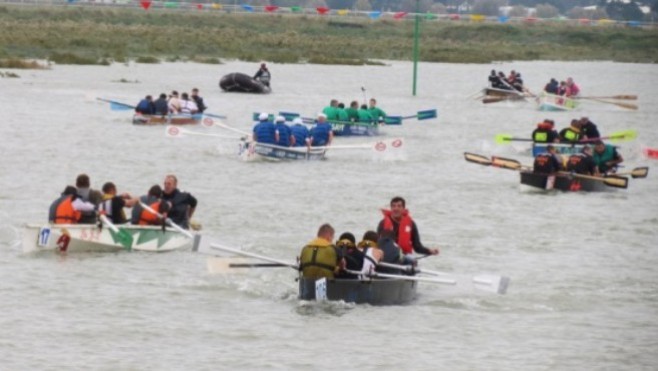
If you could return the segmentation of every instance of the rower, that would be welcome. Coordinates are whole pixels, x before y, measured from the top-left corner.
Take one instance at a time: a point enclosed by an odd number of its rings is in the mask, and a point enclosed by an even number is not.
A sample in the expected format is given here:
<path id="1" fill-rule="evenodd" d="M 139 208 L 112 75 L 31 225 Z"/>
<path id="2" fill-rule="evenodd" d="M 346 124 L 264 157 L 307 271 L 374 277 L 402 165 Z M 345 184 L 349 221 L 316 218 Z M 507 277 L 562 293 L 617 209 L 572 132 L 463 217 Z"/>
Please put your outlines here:
<path id="1" fill-rule="evenodd" d="M 146 97 L 139 102 L 135 108 L 135 113 L 150 115 L 154 113 L 155 111 L 154 103 L 151 95 L 147 95 Z"/>
<path id="2" fill-rule="evenodd" d="M 285 118 L 282 116 L 277 116 L 275 120 L 275 144 L 279 146 L 287 147 L 291 146 L 294 140 L 291 133 L 291 129 L 285 123 Z"/>
<path id="3" fill-rule="evenodd" d="M 167 99 L 167 97 L 165 93 L 161 93 L 159 97 L 154 103 L 154 114 L 164 116 L 168 114 L 169 109 Z"/>
<path id="4" fill-rule="evenodd" d="M 259 143 L 271 144 L 275 144 L 275 125 L 269 119 L 269 115 L 264 112 L 259 114 L 259 122 L 254 126 L 253 131 L 253 140 Z"/>
<path id="5" fill-rule="evenodd" d="M 420 254 L 427 255 L 435 255 L 439 254 L 439 248 L 427 248 L 421 243 L 418 229 L 416 224 L 410 216 L 409 212 L 406 208 L 406 201 L 401 197 L 397 196 L 390 200 L 390 210 L 382 210 L 384 217 L 380 222 L 377 229 L 379 235 L 385 230 L 392 231 L 395 241 L 401 248 L 405 258 L 405 263 L 415 264 L 415 260 L 412 255 L 414 251 Z"/>
<path id="6" fill-rule="evenodd" d="M 334 238 L 335 230 L 330 224 L 322 224 L 317 233 L 317 237 L 304 246 L 301 252 L 299 260 L 299 269 L 303 278 L 317 279 L 322 278 L 333 279 L 339 270 L 341 265 L 345 266 L 345 261 L 341 258 L 340 254 L 332 242 Z"/>
<path id="7" fill-rule="evenodd" d="M 561 170 L 562 166 L 562 160 L 557 156 L 556 150 L 554 146 L 549 144 L 546 148 L 548 152 L 537 155 L 535 158 L 533 166 L 533 173 L 549 174 L 553 174 Z"/>
<path id="8" fill-rule="evenodd" d="M 180 109 L 181 113 L 190 115 L 195 114 L 198 112 L 198 107 L 195 102 L 195 101 L 190 99 L 189 94 L 185 92 L 181 94 Z"/>
<path id="9" fill-rule="evenodd" d="M 368 109 L 367 105 L 363 104 L 357 111 L 358 120 L 356 121 L 363 123 L 370 123 L 374 124 L 375 120 Z"/>
<path id="10" fill-rule="evenodd" d="M 309 137 L 309 131 L 307 127 L 303 124 L 303 120 L 297 116 L 293 121 L 293 124 L 290 129 L 292 137 L 292 145 L 296 147 L 307 146 L 307 141 Z"/>
<path id="11" fill-rule="evenodd" d="M 599 174 L 597 167 L 592 157 L 592 149 L 589 145 L 585 145 L 581 152 L 582 153 L 571 155 L 567 162 L 566 170 L 577 174 L 592 175 L 598 176 Z"/>
<path id="12" fill-rule="evenodd" d="M 617 165 L 623 162 L 623 158 L 617 151 L 616 147 L 612 145 L 606 144 L 602 141 L 595 141 L 593 155 L 593 159 L 600 173 L 613 173 L 616 171 Z"/>
<path id="13" fill-rule="evenodd" d="M 96 189 L 92 189 L 90 185 L 90 179 L 88 175 L 83 173 L 78 175 L 76 179 L 76 187 L 78 196 L 85 202 L 89 202 L 98 207 L 102 199 L 102 193 Z M 97 216 L 95 210 L 91 210 L 93 211 L 83 212 L 79 221 L 80 224 L 95 224 L 97 220 Z"/>
<path id="14" fill-rule="evenodd" d="M 600 137 L 600 134 L 596 125 L 587 117 L 581 117 L 579 121 L 581 125 L 581 138 L 586 139 L 596 139 Z"/>
<path id="15" fill-rule="evenodd" d="M 163 191 L 159 185 L 153 185 L 148 191 L 147 195 L 141 196 L 138 203 L 133 206 L 131 220 L 131 224 L 146 225 L 161 225 L 164 221 L 170 208 L 170 204 L 168 202 L 161 200 Z M 145 204 L 155 211 L 161 214 L 164 218 L 160 218 L 158 215 L 152 213 L 146 209 L 142 208 L 141 203 Z"/>
<path id="16" fill-rule="evenodd" d="M 164 178 L 164 187 L 162 197 L 163 200 L 168 202 L 171 204 L 171 208 L 169 212 L 169 218 L 176 224 L 185 229 L 189 229 L 190 225 L 190 220 L 193 215 L 197 205 L 197 199 L 189 193 L 181 191 L 177 188 L 177 176 L 170 174 Z"/>
<path id="17" fill-rule="evenodd" d="M 555 78 L 551 78 L 549 82 L 550 83 L 547 83 L 544 89 L 545 92 L 551 94 L 557 95 L 558 93 L 559 84 L 557 80 Z"/>
<path id="18" fill-rule="evenodd" d="M 115 184 L 111 182 L 108 182 L 103 185 L 102 189 L 103 193 L 102 197 L 102 201 L 99 206 L 99 212 L 104 213 L 113 224 L 123 224 L 127 222 L 123 207 L 133 207 L 138 201 L 138 199 L 132 198 L 127 192 L 120 195 L 117 194 L 117 190 Z"/>
<path id="19" fill-rule="evenodd" d="M 332 99 L 329 106 L 323 108 L 322 113 L 326 115 L 327 120 L 334 121 L 338 121 L 339 117 L 338 116 L 338 106 L 339 102 L 335 99 Z"/>
<path id="20" fill-rule="evenodd" d="M 358 112 L 359 108 L 359 105 L 357 101 L 353 101 L 350 103 L 350 107 L 346 109 L 346 112 L 348 116 L 348 121 L 353 122 L 357 122 L 359 118 Z"/>
<path id="21" fill-rule="evenodd" d="M 559 137 L 557 132 L 554 128 L 554 120 L 546 119 L 542 122 L 537 124 L 537 128 L 532 132 L 532 136 L 533 142 L 538 143 L 552 143 L 557 141 Z"/>
<path id="22" fill-rule="evenodd" d="M 581 136 L 581 124 L 579 120 L 573 119 L 571 122 L 569 127 L 565 128 L 559 132 L 559 136 L 560 142 L 565 143 L 572 143 L 572 144 L 576 143 L 580 140 Z"/>
<path id="23" fill-rule="evenodd" d="M 77 224 L 80 220 L 81 216 L 83 212 L 93 212 L 95 209 L 95 205 L 91 203 L 82 200 L 74 186 L 67 186 L 61 196 L 52 203 L 49 210 L 49 222 L 56 224 Z"/>
<path id="24" fill-rule="evenodd" d="M 377 123 L 384 122 L 385 119 L 387 115 L 386 114 L 383 110 L 376 106 L 377 102 L 375 98 L 371 98 L 369 102 L 369 106 L 368 110 L 373 120 Z"/>
<path id="25" fill-rule="evenodd" d="M 333 133 L 331 125 L 327 121 L 327 117 L 324 113 L 320 113 L 317 117 L 317 121 L 315 126 L 310 130 L 309 141 L 309 146 L 329 146 L 333 139 Z"/>
<path id="26" fill-rule="evenodd" d="M 566 96 L 569 97 L 575 97 L 579 95 L 580 89 L 578 85 L 574 82 L 573 78 L 569 77 L 568 77 L 566 81 Z"/>

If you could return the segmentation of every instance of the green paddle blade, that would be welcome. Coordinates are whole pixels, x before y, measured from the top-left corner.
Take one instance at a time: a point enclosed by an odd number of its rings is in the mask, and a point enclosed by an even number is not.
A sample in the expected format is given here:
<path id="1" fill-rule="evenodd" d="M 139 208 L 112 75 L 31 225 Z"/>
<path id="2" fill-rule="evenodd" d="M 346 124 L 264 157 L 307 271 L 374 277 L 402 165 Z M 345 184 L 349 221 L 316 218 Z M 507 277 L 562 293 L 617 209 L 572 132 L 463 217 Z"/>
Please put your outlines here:
<path id="1" fill-rule="evenodd" d="M 279 112 L 279 116 L 280 115 L 284 117 L 286 121 L 292 121 L 296 118 L 301 116 L 300 115 L 299 113 L 289 112 Z"/>
<path id="2" fill-rule="evenodd" d="M 260 113 L 256 112 L 254 112 L 252 116 L 253 121 L 259 121 L 259 119 Z M 268 119 L 268 120 L 273 121 L 274 121 L 275 117 L 273 114 L 269 114 Z"/>
<path id="3" fill-rule="evenodd" d="M 132 249 L 133 241 L 133 237 L 128 231 L 123 228 L 118 228 L 118 232 L 114 232 L 114 231 L 110 229 L 110 233 L 112 236 L 115 242 L 117 242 L 123 246 L 125 250 L 129 251 Z"/>
<path id="4" fill-rule="evenodd" d="M 430 109 L 432 110 L 428 110 L 420 111 L 417 113 L 417 116 L 418 120 L 425 120 L 435 118 L 437 117 L 437 110 L 435 109 Z"/>
<path id="5" fill-rule="evenodd" d="M 402 117 L 400 116 L 388 116 L 384 118 L 384 121 L 386 125 L 401 125 L 402 123 Z"/>
<path id="6" fill-rule="evenodd" d="M 633 140 L 637 138 L 637 131 L 635 130 L 625 130 L 627 131 L 622 131 L 614 133 L 609 136 L 610 141 L 614 142 L 621 141 L 629 140 Z"/>
<path id="7" fill-rule="evenodd" d="M 498 144 L 508 144 L 510 143 L 513 136 L 509 134 L 497 134 L 495 137 L 495 143 Z"/>

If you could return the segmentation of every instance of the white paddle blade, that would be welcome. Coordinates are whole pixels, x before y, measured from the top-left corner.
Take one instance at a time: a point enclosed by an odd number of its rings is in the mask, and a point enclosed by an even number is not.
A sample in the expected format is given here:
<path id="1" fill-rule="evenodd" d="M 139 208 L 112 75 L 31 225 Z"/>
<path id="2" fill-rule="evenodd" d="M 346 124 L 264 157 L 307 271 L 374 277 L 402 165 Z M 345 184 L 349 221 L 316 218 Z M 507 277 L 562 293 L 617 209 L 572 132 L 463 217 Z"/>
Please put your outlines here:
<path id="1" fill-rule="evenodd" d="M 510 281 L 510 277 L 491 275 L 479 275 L 472 278 L 474 287 L 481 290 L 495 293 L 500 294 L 505 294 L 507 290 Z"/>
<path id="2" fill-rule="evenodd" d="M 208 273 L 212 275 L 225 274 L 245 273 L 248 270 L 241 268 L 234 268 L 230 266 L 233 264 L 246 264 L 248 259 L 233 257 L 207 257 L 207 267 Z"/>
<path id="3" fill-rule="evenodd" d="M 167 137 L 174 138 L 180 138 L 183 134 L 182 130 L 176 126 L 168 125 L 165 129 L 165 134 Z"/>

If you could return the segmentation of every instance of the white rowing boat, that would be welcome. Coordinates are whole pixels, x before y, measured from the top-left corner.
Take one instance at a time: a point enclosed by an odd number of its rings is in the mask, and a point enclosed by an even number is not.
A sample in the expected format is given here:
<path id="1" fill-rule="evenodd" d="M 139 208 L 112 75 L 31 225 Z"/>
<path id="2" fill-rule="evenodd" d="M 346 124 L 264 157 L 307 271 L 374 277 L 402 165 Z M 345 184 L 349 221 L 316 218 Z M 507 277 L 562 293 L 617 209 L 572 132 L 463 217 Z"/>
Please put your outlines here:
<path id="1" fill-rule="evenodd" d="M 569 111 L 573 110 L 577 108 L 580 102 L 574 99 L 563 96 L 551 94 L 544 92 L 542 92 L 536 99 L 539 111 Z"/>
<path id="2" fill-rule="evenodd" d="M 101 228 L 95 224 L 26 224 L 23 229 L 23 253 L 35 253 L 47 251 L 54 252 L 114 252 L 122 250 L 134 250 L 154 252 L 163 252 L 192 247 L 193 239 L 174 229 L 167 228 L 163 231 L 162 227 L 156 226 L 118 225 L 119 233 L 115 233 L 108 228 Z"/>
<path id="3" fill-rule="evenodd" d="M 263 160 L 271 161 L 294 160 L 321 160 L 325 158 L 326 148 L 311 148 L 310 150 L 305 147 L 286 147 L 269 144 L 250 141 L 240 141 L 239 154 L 242 160 L 249 162 Z"/>

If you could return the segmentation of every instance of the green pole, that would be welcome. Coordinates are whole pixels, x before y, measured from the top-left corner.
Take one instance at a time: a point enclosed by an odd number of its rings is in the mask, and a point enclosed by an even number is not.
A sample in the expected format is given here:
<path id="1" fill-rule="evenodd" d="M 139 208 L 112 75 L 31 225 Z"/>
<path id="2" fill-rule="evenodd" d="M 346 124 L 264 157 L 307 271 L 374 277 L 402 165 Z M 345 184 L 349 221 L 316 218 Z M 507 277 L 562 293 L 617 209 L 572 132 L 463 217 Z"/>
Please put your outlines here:
<path id="1" fill-rule="evenodd" d="M 419 0 L 416 0 L 416 10 L 414 32 L 414 36 L 413 59 L 413 88 L 412 92 L 413 96 L 416 96 L 417 80 L 417 69 L 419 49 L 419 25 L 420 21 L 419 10 Z"/>

